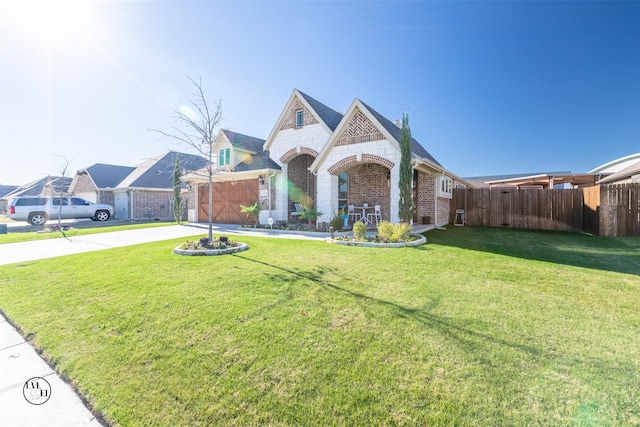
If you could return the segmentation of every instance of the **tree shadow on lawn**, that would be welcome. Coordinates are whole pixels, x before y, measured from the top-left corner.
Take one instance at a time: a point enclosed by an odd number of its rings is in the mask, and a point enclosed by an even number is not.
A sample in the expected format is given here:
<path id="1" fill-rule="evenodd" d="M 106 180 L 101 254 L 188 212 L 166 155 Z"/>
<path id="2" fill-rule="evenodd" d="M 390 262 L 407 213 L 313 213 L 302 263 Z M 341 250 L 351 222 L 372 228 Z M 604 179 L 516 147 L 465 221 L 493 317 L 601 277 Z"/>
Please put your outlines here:
<path id="1" fill-rule="evenodd" d="M 543 357 L 539 349 L 531 346 L 515 343 L 491 336 L 484 333 L 453 324 L 451 320 L 433 314 L 428 311 L 438 305 L 436 304 L 424 309 L 409 308 L 392 301 L 383 300 L 350 290 L 332 283 L 325 277 L 330 274 L 337 276 L 339 272 L 334 268 L 318 267 L 311 271 L 299 271 L 254 259 L 238 254 L 232 256 L 262 265 L 268 268 L 278 269 L 280 273 L 270 275 L 271 279 L 285 283 L 291 281 L 292 276 L 307 280 L 323 288 L 337 292 L 353 299 L 373 303 L 397 313 L 399 317 L 419 322 L 428 327 L 439 331 L 441 335 L 455 342 L 457 346 L 469 352 L 474 359 L 480 359 L 478 351 L 483 351 L 483 343 L 505 346 L 526 354 L 535 358 Z"/>
<path id="2" fill-rule="evenodd" d="M 433 230 L 426 233 L 429 243 L 433 245 L 451 246 L 459 248 L 533 260 L 640 276 L 640 238 L 629 237 L 625 238 L 599 237 L 573 232 L 529 230 L 484 227 L 449 227 L 445 230 Z"/>
<path id="3" fill-rule="evenodd" d="M 634 360 L 615 360 L 600 354 L 573 354 L 572 349 L 559 349 L 536 344 L 534 337 L 522 336 L 519 342 L 493 336 L 486 332 L 487 328 L 473 329 L 455 324 L 455 320 L 431 313 L 439 304 L 438 299 L 420 308 L 410 308 L 394 302 L 366 295 L 332 283 L 328 276 L 337 276 L 340 271 L 334 268 L 320 266 L 307 271 L 296 270 L 254 259 L 238 254 L 233 254 L 238 258 L 261 265 L 268 269 L 276 269 L 275 273 L 268 276 L 275 281 L 282 283 L 292 283 L 294 279 L 302 279 L 322 288 L 343 295 L 348 299 L 365 304 L 372 304 L 397 315 L 401 318 L 420 323 L 426 328 L 436 332 L 460 351 L 467 360 L 490 371 L 511 372 L 510 380 L 516 382 L 527 381 L 527 372 L 520 372 L 523 364 L 531 364 L 528 371 L 536 373 L 535 382 L 542 381 L 547 376 L 551 380 L 561 375 L 565 378 L 587 374 L 569 373 L 581 369 L 591 372 L 606 373 L 611 376 L 611 380 L 598 386 L 606 386 L 610 393 L 616 394 L 615 399 L 635 399 L 618 396 L 616 387 L 627 378 L 632 378 L 627 382 L 632 383 L 633 378 L 626 376 L 616 379 L 617 373 L 626 372 L 634 372 L 635 366 Z M 497 352 L 496 347 L 503 347 L 508 353 Z M 577 357 L 580 361 L 580 369 L 573 365 Z M 504 377 L 500 375 L 497 380 L 503 385 Z M 553 382 L 549 382 L 549 387 L 554 387 Z"/>

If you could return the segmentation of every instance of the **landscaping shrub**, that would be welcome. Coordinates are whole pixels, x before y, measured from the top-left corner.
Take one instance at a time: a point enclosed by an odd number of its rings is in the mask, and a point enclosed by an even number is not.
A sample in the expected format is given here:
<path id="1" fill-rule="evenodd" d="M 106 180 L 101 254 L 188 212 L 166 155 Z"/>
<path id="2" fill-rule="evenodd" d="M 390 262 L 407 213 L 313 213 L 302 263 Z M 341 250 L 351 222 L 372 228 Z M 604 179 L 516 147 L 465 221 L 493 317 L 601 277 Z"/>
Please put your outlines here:
<path id="1" fill-rule="evenodd" d="M 388 221 L 381 221 L 378 225 L 377 230 L 378 228 L 378 236 L 380 240 L 390 240 L 393 233 L 394 227 L 393 223 L 392 223 Z"/>
<path id="2" fill-rule="evenodd" d="M 357 240 L 363 240 L 365 236 L 366 232 L 366 225 L 362 222 L 356 222 L 353 227 L 353 231 L 354 237 Z"/>
<path id="3" fill-rule="evenodd" d="M 404 222 L 401 223 L 393 224 L 392 223 L 393 227 L 391 237 L 391 241 L 404 241 L 409 240 L 409 235 L 411 231 L 411 224 Z"/>

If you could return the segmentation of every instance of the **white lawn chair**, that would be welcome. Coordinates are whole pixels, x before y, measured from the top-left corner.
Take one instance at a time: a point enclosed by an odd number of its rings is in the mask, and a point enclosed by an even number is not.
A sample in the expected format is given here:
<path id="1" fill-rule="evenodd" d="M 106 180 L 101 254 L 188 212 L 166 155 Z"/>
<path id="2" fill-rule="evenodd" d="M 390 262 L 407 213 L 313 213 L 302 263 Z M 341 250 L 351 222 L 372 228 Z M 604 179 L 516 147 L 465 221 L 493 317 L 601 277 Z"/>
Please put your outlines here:
<path id="1" fill-rule="evenodd" d="M 348 205 L 348 210 L 347 214 L 349 219 L 352 219 L 353 223 L 354 223 L 361 220 L 361 215 L 355 211 L 355 207 L 353 204 L 349 204 L 351 205 Z"/>
<path id="2" fill-rule="evenodd" d="M 378 223 L 382 221 L 381 210 L 381 209 L 380 205 L 375 205 L 374 207 L 374 211 L 373 213 L 369 213 L 367 214 L 367 218 L 369 223 L 373 223 L 374 219 L 377 227 Z"/>

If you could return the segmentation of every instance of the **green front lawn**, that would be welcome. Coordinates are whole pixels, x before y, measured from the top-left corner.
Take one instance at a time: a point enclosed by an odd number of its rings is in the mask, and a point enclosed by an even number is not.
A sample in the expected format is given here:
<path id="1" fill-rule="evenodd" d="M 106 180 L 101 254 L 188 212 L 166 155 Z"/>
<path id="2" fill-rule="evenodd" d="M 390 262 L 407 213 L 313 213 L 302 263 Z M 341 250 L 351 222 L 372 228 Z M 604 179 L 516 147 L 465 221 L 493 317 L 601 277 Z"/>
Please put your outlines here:
<path id="1" fill-rule="evenodd" d="M 279 426 L 302 425 L 640 425 L 640 239 L 607 239 L 574 234 L 452 227 L 427 233 L 428 244 L 417 248 L 385 249 L 339 246 L 313 241 L 243 237 L 252 249 L 239 254 L 216 257 L 181 257 L 171 253 L 180 240 L 154 243 L 72 256 L 0 267 L 0 308 L 112 424 L 120 425 L 270 425 Z"/>

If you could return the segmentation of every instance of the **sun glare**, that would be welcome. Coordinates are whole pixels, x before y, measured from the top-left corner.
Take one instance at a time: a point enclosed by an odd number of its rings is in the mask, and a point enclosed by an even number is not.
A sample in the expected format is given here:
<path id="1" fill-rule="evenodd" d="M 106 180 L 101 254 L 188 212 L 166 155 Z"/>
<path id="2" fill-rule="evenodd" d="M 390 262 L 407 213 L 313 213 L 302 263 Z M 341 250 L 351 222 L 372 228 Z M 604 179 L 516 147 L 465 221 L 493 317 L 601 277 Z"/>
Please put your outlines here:
<path id="1" fill-rule="evenodd" d="M 4 11 L 9 14 L 12 21 L 22 29 L 41 33 L 51 42 L 68 42 L 75 38 L 83 36 L 90 28 L 92 24 L 92 11 L 95 1 L 90 0 L 3 0 Z"/>

